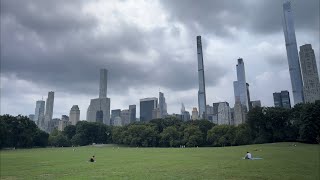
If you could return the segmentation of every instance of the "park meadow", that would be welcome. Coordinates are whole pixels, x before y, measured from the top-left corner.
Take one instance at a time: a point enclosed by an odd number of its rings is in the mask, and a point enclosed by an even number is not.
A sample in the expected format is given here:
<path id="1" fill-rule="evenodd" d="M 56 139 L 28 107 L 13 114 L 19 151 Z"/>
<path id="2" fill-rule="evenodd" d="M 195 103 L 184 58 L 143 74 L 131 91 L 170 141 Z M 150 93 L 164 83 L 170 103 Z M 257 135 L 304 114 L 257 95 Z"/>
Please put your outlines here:
<path id="1" fill-rule="evenodd" d="M 288 143 L 277 143 L 222 147 L 164 148 L 153 148 L 131 147 L 112 145 L 102 145 L 75 147 L 42 148 L 7 150 L 1 150 L 1 179 L 5 180 L 10 179 L 283 179 L 319 179 L 320 159 L 320 144 Z M 253 156 L 263 158 L 260 160 L 246 160 L 242 159 L 247 151 L 251 152 Z M 96 158 L 96 162 L 92 163 L 88 162 L 89 159 L 93 154 Z"/>

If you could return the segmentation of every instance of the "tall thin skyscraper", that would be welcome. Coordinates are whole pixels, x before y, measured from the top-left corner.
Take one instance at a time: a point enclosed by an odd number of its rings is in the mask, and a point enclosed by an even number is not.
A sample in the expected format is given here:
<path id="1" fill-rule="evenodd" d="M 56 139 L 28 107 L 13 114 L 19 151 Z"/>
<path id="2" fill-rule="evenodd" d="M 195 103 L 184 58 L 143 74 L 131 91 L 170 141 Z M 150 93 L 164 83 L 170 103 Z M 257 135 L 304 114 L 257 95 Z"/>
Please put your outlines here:
<path id="1" fill-rule="evenodd" d="M 303 86 L 304 98 L 305 102 L 312 103 L 316 101 L 316 100 L 320 100 L 320 85 L 317 67 L 314 51 L 312 48 L 311 44 L 306 44 L 302 46 L 300 46 L 300 53 L 299 51 L 303 81 Z"/>
<path id="2" fill-rule="evenodd" d="M 238 59 L 238 64 L 236 65 L 237 75 L 237 81 L 234 81 L 234 89 L 235 101 L 238 102 L 238 101 L 243 105 L 245 106 L 248 111 L 249 109 L 249 92 L 248 87 L 249 89 L 249 84 L 246 83 L 245 69 L 243 59 L 241 58 Z"/>
<path id="3" fill-rule="evenodd" d="M 92 122 L 99 122 L 103 123 L 107 125 L 110 125 L 110 98 L 107 98 L 107 70 L 105 69 L 100 69 L 100 75 L 99 94 L 99 98 L 91 99 L 90 104 L 87 111 L 87 121 Z"/>
<path id="4" fill-rule="evenodd" d="M 244 123 L 246 120 L 246 114 L 248 111 L 250 107 L 249 102 L 250 104 L 249 91 L 249 85 L 246 81 L 245 71 L 244 62 L 242 58 L 238 58 L 238 64 L 236 65 L 237 75 L 237 81 L 234 81 L 234 94 L 235 98 L 234 113 L 234 125 L 238 125 Z"/>
<path id="5" fill-rule="evenodd" d="M 99 98 L 106 98 L 107 96 L 107 73 L 108 73 L 107 69 L 100 69 L 100 77 L 99 92 Z"/>
<path id="6" fill-rule="evenodd" d="M 201 36 L 197 36 L 197 49 L 198 67 L 199 86 L 198 97 L 199 116 L 201 118 L 207 119 L 206 106 L 206 101 L 205 82 L 204 71 L 203 56 L 202 47 Z"/>
<path id="7" fill-rule="evenodd" d="M 44 127 L 43 127 L 46 131 L 48 127 L 50 122 L 52 119 L 53 114 L 54 98 L 54 93 L 55 92 L 51 91 L 49 92 L 48 93 L 48 97 L 46 103 L 46 107 L 45 116 Z"/>
<path id="8" fill-rule="evenodd" d="M 161 92 L 159 92 L 159 104 L 160 118 L 164 118 L 167 114 L 167 103 L 166 105 L 164 94 Z"/>
<path id="9" fill-rule="evenodd" d="M 294 103 L 295 104 L 304 102 L 303 90 L 303 86 L 300 68 L 297 46 L 295 32 L 294 24 L 291 7 L 291 3 L 288 1 L 283 4 L 283 28 L 284 32 L 285 40 L 287 55 L 288 62 L 292 88 Z"/>
<path id="10" fill-rule="evenodd" d="M 45 105 L 45 101 L 41 100 L 37 101 L 36 102 L 35 115 L 34 120 L 36 124 L 40 127 L 42 126 L 44 119 Z"/>

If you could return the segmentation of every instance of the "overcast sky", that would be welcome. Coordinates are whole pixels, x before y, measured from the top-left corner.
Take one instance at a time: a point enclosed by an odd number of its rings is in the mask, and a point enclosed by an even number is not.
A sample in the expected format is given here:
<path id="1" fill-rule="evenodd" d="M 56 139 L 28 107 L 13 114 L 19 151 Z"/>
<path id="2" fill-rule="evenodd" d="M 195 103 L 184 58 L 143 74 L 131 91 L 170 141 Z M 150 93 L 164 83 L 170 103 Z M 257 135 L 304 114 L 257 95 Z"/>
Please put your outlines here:
<path id="1" fill-rule="evenodd" d="M 90 99 L 98 97 L 99 68 L 108 68 L 108 88 L 107 95 L 111 100 L 111 109 L 127 109 L 130 104 L 137 104 L 137 116 L 139 116 L 139 99 L 149 97 L 158 97 L 159 88 L 165 95 L 169 113 L 179 113 L 182 101 L 188 111 L 197 106 L 198 76 L 197 71 L 196 36 L 201 34 L 203 45 L 207 104 L 227 100 L 232 108 L 234 103 L 233 82 L 236 78 L 236 68 L 237 58 L 242 57 L 244 61 L 247 81 L 250 85 L 251 100 L 261 100 L 263 106 L 273 106 L 273 92 L 291 89 L 282 24 L 282 0 L 201 0 L 197 1 L 191 0 L 83 0 L 76 1 L 54 0 L 1 0 L 1 114 L 23 115 L 34 114 L 36 101 L 42 98 L 46 99 L 48 91 L 55 91 L 54 110 L 54 117 L 60 117 L 64 114 L 68 115 L 72 105 L 80 105 L 81 119 L 85 119 Z M 293 0 L 292 5 L 298 46 L 311 43 L 316 54 L 318 70 L 319 66 L 319 0 Z"/>

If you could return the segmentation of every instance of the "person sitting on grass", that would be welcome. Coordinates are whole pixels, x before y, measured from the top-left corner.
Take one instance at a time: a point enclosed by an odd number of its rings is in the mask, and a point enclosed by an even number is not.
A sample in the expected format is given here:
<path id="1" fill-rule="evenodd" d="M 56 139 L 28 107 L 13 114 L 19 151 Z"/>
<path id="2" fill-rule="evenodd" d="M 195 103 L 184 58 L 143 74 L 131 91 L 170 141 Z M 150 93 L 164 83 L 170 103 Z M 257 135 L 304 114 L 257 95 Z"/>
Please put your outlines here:
<path id="1" fill-rule="evenodd" d="M 95 156 L 92 156 L 89 161 L 90 162 L 95 162 Z"/>
<path id="2" fill-rule="evenodd" d="M 245 159 L 252 159 L 252 156 L 250 152 L 247 152 L 247 153 L 244 158 Z"/>

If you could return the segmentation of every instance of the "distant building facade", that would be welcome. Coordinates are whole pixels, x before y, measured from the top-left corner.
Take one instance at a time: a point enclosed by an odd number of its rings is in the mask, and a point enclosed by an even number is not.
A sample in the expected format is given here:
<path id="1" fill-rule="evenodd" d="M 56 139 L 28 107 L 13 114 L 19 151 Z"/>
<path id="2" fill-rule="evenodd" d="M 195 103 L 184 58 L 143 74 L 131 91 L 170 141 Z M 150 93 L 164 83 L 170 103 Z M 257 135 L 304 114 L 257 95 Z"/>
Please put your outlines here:
<path id="1" fill-rule="evenodd" d="M 149 122 L 153 117 L 153 110 L 156 109 L 157 109 L 158 101 L 159 100 L 155 97 L 151 97 L 153 98 L 148 98 L 140 99 L 140 121 L 143 122 Z"/>
<path id="2" fill-rule="evenodd" d="M 281 107 L 289 109 L 291 108 L 290 96 L 288 91 L 280 91 L 282 92 L 277 92 L 273 93 L 274 105 L 276 107 Z"/>
<path id="3" fill-rule="evenodd" d="M 220 125 L 224 124 L 225 125 L 230 125 L 231 113 L 230 109 L 229 104 L 228 102 L 220 102 L 218 108 L 218 123 L 216 124 Z"/>
<path id="4" fill-rule="evenodd" d="M 71 121 L 70 123 L 69 118 L 67 115 L 62 115 L 61 120 L 57 119 L 59 120 L 58 123 L 58 129 L 59 131 L 63 131 L 66 126 L 71 125 Z"/>
<path id="5" fill-rule="evenodd" d="M 113 125 L 114 125 L 114 121 L 116 117 L 120 117 L 121 111 L 121 109 L 113 109 L 115 110 L 111 110 L 111 115 L 110 124 Z"/>
<path id="6" fill-rule="evenodd" d="M 301 67 L 303 81 L 303 85 L 304 99 L 306 103 L 313 103 L 317 100 L 320 100 L 320 87 L 319 76 L 316 61 L 314 50 L 312 48 L 311 44 L 306 44 L 302 46 L 300 46 L 300 53 L 299 51 Z"/>
<path id="7" fill-rule="evenodd" d="M 167 106 L 164 95 L 162 92 L 159 92 L 159 107 L 158 105 L 160 113 L 159 118 L 164 118 L 167 114 Z"/>
<path id="8" fill-rule="evenodd" d="M 52 91 L 48 92 L 48 97 L 46 103 L 46 107 L 44 123 L 42 127 L 42 129 L 48 132 L 49 128 L 50 122 L 52 119 L 53 114 L 54 98 L 54 93 L 55 92 Z"/>
<path id="9" fill-rule="evenodd" d="M 259 107 L 261 107 L 261 101 L 259 100 L 254 100 L 256 101 L 251 101 L 250 103 L 252 108 Z"/>
<path id="10" fill-rule="evenodd" d="M 126 110 L 122 110 L 120 114 L 121 119 L 122 123 L 122 125 L 126 125 L 130 124 L 130 113 L 129 109 L 124 109 Z"/>
<path id="11" fill-rule="evenodd" d="M 73 105 L 70 111 L 69 118 L 71 125 L 76 125 L 80 120 L 80 110 L 78 106 L 79 105 Z"/>
<path id="12" fill-rule="evenodd" d="M 41 100 L 40 100 L 36 102 L 35 114 L 34 119 L 35 123 L 40 127 L 45 126 L 43 125 L 44 123 L 44 119 L 45 105 L 45 101 Z"/>
<path id="13" fill-rule="evenodd" d="M 29 114 L 28 118 L 33 121 L 35 121 L 35 115 L 33 114 Z"/>
<path id="14" fill-rule="evenodd" d="M 192 120 L 197 120 L 199 116 L 198 113 L 198 111 L 196 107 L 193 107 L 192 114 Z"/>
<path id="15" fill-rule="evenodd" d="M 130 119 L 130 123 L 132 123 L 136 121 L 136 105 L 129 105 Z"/>
<path id="16" fill-rule="evenodd" d="M 189 112 L 185 110 L 185 107 L 183 103 L 182 102 L 181 111 L 181 117 L 183 121 L 189 121 L 190 119 L 190 113 Z"/>

